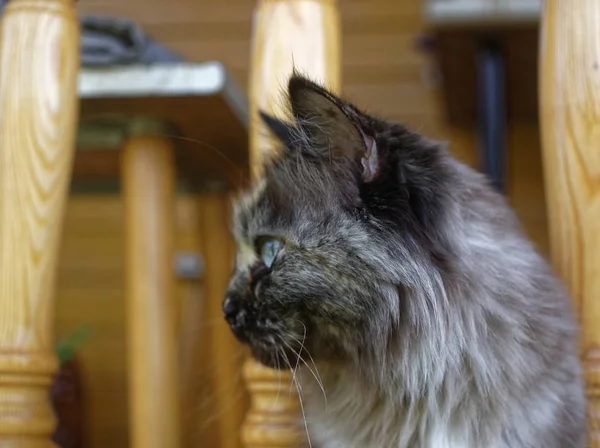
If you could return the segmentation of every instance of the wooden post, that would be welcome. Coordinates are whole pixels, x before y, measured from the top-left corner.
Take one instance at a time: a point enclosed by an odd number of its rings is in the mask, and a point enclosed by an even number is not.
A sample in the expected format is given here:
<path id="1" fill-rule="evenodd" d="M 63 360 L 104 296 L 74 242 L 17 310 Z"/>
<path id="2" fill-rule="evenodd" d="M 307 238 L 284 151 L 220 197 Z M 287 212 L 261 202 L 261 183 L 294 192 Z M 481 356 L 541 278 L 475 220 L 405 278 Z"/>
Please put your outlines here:
<path id="1" fill-rule="evenodd" d="M 72 162 L 77 114 L 78 26 L 74 9 L 70 0 L 12 0 L 4 10 L 0 32 L 0 446 L 10 448 L 36 448 L 52 446 L 50 439 L 56 425 L 49 399 L 49 388 L 57 367 L 52 340 L 53 302 L 56 266 L 63 215 Z"/>
<path id="2" fill-rule="evenodd" d="M 281 116 L 282 93 L 294 68 L 314 80 L 325 83 L 332 90 L 339 90 L 341 82 L 340 75 L 340 23 L 336 0 L 263 0 L 258 2 L 254 23 L 250 81 L 250 117 L 251 121 L 250 138 L 252 170 L 255 179 L 260 176 L 263 155 L 273 149 L 267 133 L 259 123 L 258 114 L 259 109 Z M 243 442 L 247 448 L 294 448 L 306 443 L 305 429 L 299 414 L 299 403 L 297 397 L 288 393 L 291 378 L 289 373 L 273 371 L 249 359 L 244 368 L 244 374 L 251 397 L 251 406 L 242 431 Z"/>
<path id="3" fill-rule="evenodd" d="M 589 402 L 590 448 L 600 448 L 600 325 L 600 190 L 600 45 L 600 2 L 596 0 L 545 0 L 542 18 L 540 61 L 540 112 L 546 189 L 552 257 L 555 267 L 566 283 L 573 296 L 582 326 L 581 348 Z"/>
<path id="4" fill-rule="evenodd" d="M 131 137 L 123 150 L 122 174 L 126 221 L 126 293 L 129 342 L 129 397 L 132 448 L 178 448 L 180 443 L 177 341 L 175 328 L 176 306 L 174 295 L 173 256 L 174 176 L 173 148 L 169 141 L 160 137 L 147 137 L 141 135 Z"/>

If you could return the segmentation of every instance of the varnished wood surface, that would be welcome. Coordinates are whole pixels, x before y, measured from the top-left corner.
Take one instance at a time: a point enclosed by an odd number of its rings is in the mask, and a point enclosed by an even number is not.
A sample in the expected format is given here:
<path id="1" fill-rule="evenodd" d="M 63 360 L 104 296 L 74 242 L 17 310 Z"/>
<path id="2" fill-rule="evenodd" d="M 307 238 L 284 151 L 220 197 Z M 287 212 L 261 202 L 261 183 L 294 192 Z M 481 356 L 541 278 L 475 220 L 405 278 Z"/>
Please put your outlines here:
<path id="1" fill-rule="evenodd" d="M 581 346 L 589 401 L 590 447 L 600 447 L 600 309 L 600 157 L 598 138 L 600 131 L 600 49 L 597 44 L 600 38 L 600 3 L 595 0 L 581 0 L 576 3 L 560 0 L 548 0 L 545 5 L 542 21 L 540 87 L 541 98 L 540 105 L 544 163 L 552 261 L 573 295 L 582 326 Z"/>
<path id="2" fill-rule="evenodd" d="M 4 9 L 0 34 L 0 446 L 10 448 L 34 448 L 49 447 L 55 421 L 49 402 L 48 390 L 57 366 L 53 351 L 52 333 L 55 275 L 63 213 L 71 167 L 77 110 L 76 93 L 76 75 L 78 64 L 78 28 L 71 2 L 66 0 L 14 0 Z"/>
<path id="3" fill-rule="evenodd" d="M 336 2 L 332 0 L 281 0 L 279 1 L 259 1 L 256 8 L 251 51 L 249 89 L 251 122 L 253 127 L 250 132 L 251 163 L 254 177 L 259 176 L 264 157 L 273 149 L 268 134 L 258 121 L 258 111 L 263 110 L 275 116 L 287 117 L 286 105 L 281 96 L 287 87 L 287 82 L 294 69 L 330 87 L 339 89 L 341 81 L 341 51 L 339 15 Z"/>
<path id="4" fill-rule="evenodd" d="M 160 448 L 180 446 L 179 391 L 179 378 L 176 324 L 176 312 L 178 308 L 174 300 L 173 252 L 174 173 L 173 150 L 172 145 L 168 139 L 140 135 L 132 137 L 123 150 L 123 197 L 125 205 L 126 293 L 130 391 L 129 396 L 130 420 L 133 448 Z"/>

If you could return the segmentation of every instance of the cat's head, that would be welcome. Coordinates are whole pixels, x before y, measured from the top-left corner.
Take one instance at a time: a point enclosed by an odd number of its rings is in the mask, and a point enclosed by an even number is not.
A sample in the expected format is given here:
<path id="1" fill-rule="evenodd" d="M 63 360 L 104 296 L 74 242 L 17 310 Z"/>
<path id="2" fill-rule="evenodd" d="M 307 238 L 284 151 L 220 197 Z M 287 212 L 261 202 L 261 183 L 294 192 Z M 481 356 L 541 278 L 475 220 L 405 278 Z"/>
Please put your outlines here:
<path id="1" fill-rule="evenodd" d="M 441 272 L 449 269 L 450 250 L 443 225 L 449 191 L 445 186 L 451 181 L 445 151 L 403 127 L 372 117 L 305 78 L 295 75 L 289 80 L 288 90 L 292 120 L 286 123 L 262 113 L 263 121 L 281 143 L 280 152 L 266 163 L 263 175 L 252 190 L 242 195 L 235 205 L 233 230 L 237 245 L 236 263 L 223 304 L 224 314 L 235 335 L 250 347 L 258 360 L 272 367 L 288 368 L 309 351 L 312 357 L 343 361 L 359 360 L 366 356 L 380 356 L 395 339 L 394 335 L 404 327 L 417 331 L 424 330 L 423 314 L 415 311 L 434 306 L 430 303 L 414 303 L 413 297 L 435 288 Z"/>

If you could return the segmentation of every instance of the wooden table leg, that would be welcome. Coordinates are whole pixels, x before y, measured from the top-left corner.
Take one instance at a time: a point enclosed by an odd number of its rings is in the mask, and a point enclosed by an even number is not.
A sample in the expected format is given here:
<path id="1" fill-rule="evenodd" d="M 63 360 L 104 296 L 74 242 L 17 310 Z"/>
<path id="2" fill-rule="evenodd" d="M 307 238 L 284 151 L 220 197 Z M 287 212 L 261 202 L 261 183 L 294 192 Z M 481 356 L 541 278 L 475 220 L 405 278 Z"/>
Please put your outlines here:
<path id="1" fill-rule="evenodd" d="M 589 402 L 589 447 L 600 448 L 600 185 L 600 46 L 600 2 L 596 0 L 547 0 L 544 5 L 541 30 L 540 91 L 540 110 L 546 190 L 552 257 L 554 265 L 568 286 L 575 302 L 582 325 L 581 347 Z"/>
<path id="2" fill-rule="evenodd" d="M 267 132 L 261 128 L 257 113 L 260 109 L 279 116 L 282 103 L 281 95 L 294 68 L 315 80 L 323 83 L 333 90 L 338 90 L 341 84 L 340 75 L 340 22 L 336 2 L 332 0 L 263 0 L 258 2 L 254 23 L 251 67 L 250 96 L 251 130 L 250 138 L 253 178 L 260 177 L 263 155 L 272 149 Z M 244 368 L 244 374 L 251 397 L 251 406 L 242 431 L 243 442 L 247 448 L 294 448 L 307 445 L 305 427 L 301 417 L 298 396 L 288 394 L 291 377 L 289 373 L 275 371 L 264 367 L 249 359 Z"/>
<path id="3" fill-rule="evenodd" d="M 78 27 L 72 3 L 66 0 L 12 0 L 4 10 L 0 32 L 0 447 L 36 448 L 52 446 L 50 439 L 55 427 L 55 420 L 49 401 L 49 389 L 58 364 L 53 353 L 52 327 L 55 275 L 63 215 L 73 156 L 77 111 Z"/>
<path id="4" fill-rule="evenodd" d="M 123 148 L 122 174 L 126 221 L 126 293 L 129 342 L 128 357 L 129 361 L 130 419 L 133 448 L 179 448 L 180 440 L 177 341 L 175 328 L 176 306 L 174 297 L 173 254 L 174 187 L 175 179 L 172 143 L 160 137 L 133 136 Z"/>

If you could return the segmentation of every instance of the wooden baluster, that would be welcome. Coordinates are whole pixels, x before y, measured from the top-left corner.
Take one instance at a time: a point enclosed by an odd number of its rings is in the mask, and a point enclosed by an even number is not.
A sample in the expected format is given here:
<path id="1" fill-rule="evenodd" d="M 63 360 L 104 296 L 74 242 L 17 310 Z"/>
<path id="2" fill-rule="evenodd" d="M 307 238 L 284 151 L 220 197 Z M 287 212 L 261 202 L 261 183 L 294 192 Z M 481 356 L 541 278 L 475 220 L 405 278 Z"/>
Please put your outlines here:
<path id="1" fill-rule="evenodd" d="M 175 328 L 176 316 L 176 305 L 174 296 L 173 255 L 174 184 L 175 180 L 172 143 L 168 140 L 160 137 L 146 137 L 142 134 L 130 138 L 123 151 L 122 173 L 126 220 L 126 290 L 129 343 L 128 357 L 129 363 L 129 401 L 132 432 L 132 448 L 176 448 L 180 446 L 177 341 Z"/>
<path id="2" fill-rule="evenodd" d="M 340 73 L 340 22 L 336 2 L 332 0 L 263 0 L 258 2 L 254 23 L 250 81 L 250 110 L 251 124 L 250 137 L 252 170 L 255 178 L 259 178 L 264 154 L 273 149 L 267 134 L 259 122 L 258 109 L 279 115 L 282 104 L 281 91 L 285 88 L 294 68 L 317 81 L 322 82 L 334 91 L 339 89 L 341 84 Z M 249 359 L 244 368 L 244 374 L 251 397 L 251 406 L 242 431 L 243 442 L 247 448 L 264 448 L 268 447 L 289 448 L 306 444 L 305 429 L 299 413 L 298 396 L 288 395 L 290 374 L 266 368 Z"/>
<path id="3" fill-rule="evenodd" d="M 548 207 L 552 257 L 554 265 L 572 293 L 582 325 L 581 347 L 589 402 L 590 444 L 591 448 L 600 448 L 600 325 L 600 226 L 600 45 L 600 2 L 596 0 L 546 0 L 542 16 L 540 74 L 540 110 L 547 203 Z"/>
<path id="4" fill-rule="evenodd" d="M 244 418 L 248 398 L 239 374 L 244 360 L 235 353 L 241 354 L 239 342 L 234 337 L 229 326 L 222 317 L 222 299 L 228 284 L 234 261 L 235 247 L 229 231 L 230 213 L 230 198 L 223 195 L 206 194 L 201 198 L 202 214 L 200 218 L 202 237 L 202 247 L 205 263 L 203 299 L 205 303 L 207 319 L 218 324 L 210 326 L 212 370 L 212 384 L 214 400 L 214 412 L 216 413 L 219 448 L 240 448 L 239 429 Z"/>
<path id="5" fill-rule="evenodd" d="M 72 164 L 77 113 L 78 26 L 71 0 L 12 0 L 4 10 L 0 32 L 0 446 L 10 448 L 36 448 L 52 446 L 50 439 L 55 427 L 55 419 L 49 401 L 49 388 L 58 365 L 53 353 L 52 329 L 55 276 L 63 214 Z"/>

